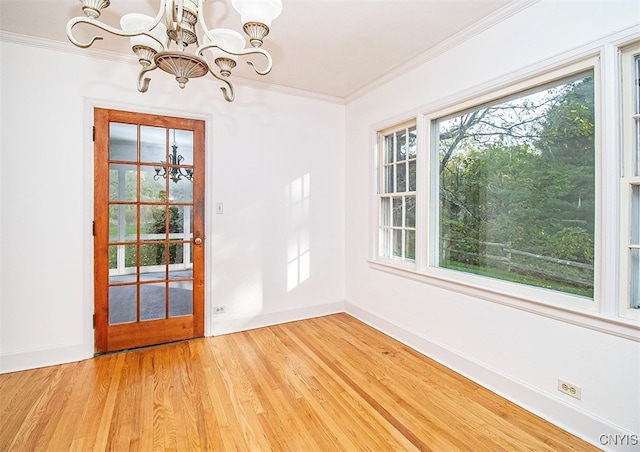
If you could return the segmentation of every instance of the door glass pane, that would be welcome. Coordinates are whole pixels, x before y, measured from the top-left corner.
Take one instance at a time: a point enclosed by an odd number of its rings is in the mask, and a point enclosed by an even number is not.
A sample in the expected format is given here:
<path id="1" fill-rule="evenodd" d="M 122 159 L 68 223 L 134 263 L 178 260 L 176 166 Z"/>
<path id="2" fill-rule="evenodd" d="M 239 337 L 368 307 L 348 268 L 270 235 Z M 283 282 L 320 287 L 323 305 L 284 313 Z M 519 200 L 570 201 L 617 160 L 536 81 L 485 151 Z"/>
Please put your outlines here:
<path id="1" fill-rule="evenodd" d="M 148 245 L 140 245 L 140 273 L 154 273 L 154 279 L 163 279 L 166 271 L 166 244 L 160 244 Z"/>
<path id="2" fill-rule="evenodd" d="M 137 126 L 133 124 L 112 123 L 109 124 L 109 160 L 129 161 L 133 162 L 137 160 Z"/>
<path id="3" fill-rule="evenodd" d="M 112 243 L 116 242 L 135 241 L 137 240 L 137 214 L 135 205 L 111 205 L 109 208 L 109 242 Z"/>
<path id="4" fill-rule="evenodd" d="M 173 270 L 176 266 L 181 268 L 183 263 L 184 257 L 184 248 L 182 243 L 169 243 L 167 246 L 167 251 L 168 255 L 167 256 L 169 265 L 171 265 Z"/>
<path id="5" fill-rule="evenodd" d="M 192 229 L 192 210 L 190 206 L 171 206 L 169 209 L 169 224 L 170 240 L 188 240 Z"/>
<path id="6" fill-rule="evenodd" d="M 137 197 L 137 168 L 135 165 L 117 164 L 109 164 L 109 201 L 136 201 Z"/>
<path id="7" fill-rule="evenodd" d="M 193 201 L 193 183 L 189 180 L 182 176 L 177 182 L 171 181 L 169 184 L 169 203 L 189 203 Z"/>
<path id="8" fill-rule="evenodd" d="M 161 163 L 166 161 L 166 129 L 157 127 L 147 126 L 140 126 L 140 161 L 142 162 Z"/>
<path id="9" fill-rule="evenodd" d="M 140 214 L 141 216 L 140 225 L 141 234 L 140 241 L 151 241 L 166 240 L 166 227 L 165 223 L 166 213 L 166 205 L 140 205 Z"/>
<path id="10" fill-rule="evenodd" d="M 187 224 L 185 225 L 184 213 L 185 207 L 183 206 L 169 206 L 168 211 L 169 227 L 170 239 L 175 240 L 184 240 L 183 232 L 190 226 Z"/>
<path id="11" fill-rule="evenodd" d="M 192 253 L 190 253 L 190 261 L 187 262 L 187 264 L 182 265 L 179 263 L 172 267 L 169 272 L 169 279 L 172 280 L 178 279 L 193 278 L 193 268 Z"/>
<path id="12" fill-rule="evenodd" d="M 110 275 L 118 275 L 129 274 L 137 266 L 136 257 L 137 257 L 136 250 L 136 245 L 111 245 L 109 248 L 109 263 Z"/>
<path id="13" fill-rule="evenodd" d="M 137 320 L 136 285 L 127 285 L 125 286 L 113 286 L 109 287 L 109 325 L 134 322 Z"/>
<path id="14" fill-rule="evenodd" d="M 140 284 L 140 321 L 162 319 L 166 318 L 166 292 L 165 287 L 166 283 L 145 284 Z"/>
<path id="15" fill-rule="evenodd" d="M 190 253 L 190 244 L 176 243 L 171 243 L 168 245 L 169 255 L 169 265 L 174 266 L 171 268 L 174 268 L 189 261 L 188 257 L 188 253 Z M 185 254 L 187 254 L 187 258 L 185 261 Z"/>
<path id="16" fill-rule="evenodd" d="M 189 130 L 178 130 L 170 129 L 170 135 L 172 139 L 169 151 L 173 155 L 173 146 L 176 146 L 176 156 L 180 156 L 183 158 L 178 158 L 171 163 L 179 165 L 193 165 L 193 132 Z"/>
<path id="17" fill-rule="evenodd" d="M 163 175 L 167 168 L 160 166 L 140 166 L 141 176 L 141 183 L 140 192 L 141 201 L 146 202 L 166 202 L 166 183 Z"/>
<path id="18" fill-rule="evenodd" d="M 177 281 L 169 283 L 169 317 L 176 317 L 186 315 L 193 315 L 193 281 Z"/>

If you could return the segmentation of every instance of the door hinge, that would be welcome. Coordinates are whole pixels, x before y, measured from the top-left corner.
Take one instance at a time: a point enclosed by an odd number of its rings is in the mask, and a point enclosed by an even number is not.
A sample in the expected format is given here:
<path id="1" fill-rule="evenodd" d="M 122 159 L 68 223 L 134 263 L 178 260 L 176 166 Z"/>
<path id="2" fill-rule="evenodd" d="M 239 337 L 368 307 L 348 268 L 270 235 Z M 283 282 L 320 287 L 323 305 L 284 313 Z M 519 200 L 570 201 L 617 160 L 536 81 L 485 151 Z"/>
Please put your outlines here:
<path id="1" fill-rule="evenodd" d="M 92 319 L 93 329 L 97 328 L 96 327 L 96 318 L 95 314 L 93 314 Z"/>
<path id="2" fill-rule="evenodd" d="M 96 235 L 95 222 L 96 221 L 92 221 L 92 235 L 94 236 Z"/>
<path id="3" fill-rule="evenodd" d="M 96 128 L 97 127 L 93 126 L 92 133 L 92 141 L 95 142 L 96 132 Z"/>

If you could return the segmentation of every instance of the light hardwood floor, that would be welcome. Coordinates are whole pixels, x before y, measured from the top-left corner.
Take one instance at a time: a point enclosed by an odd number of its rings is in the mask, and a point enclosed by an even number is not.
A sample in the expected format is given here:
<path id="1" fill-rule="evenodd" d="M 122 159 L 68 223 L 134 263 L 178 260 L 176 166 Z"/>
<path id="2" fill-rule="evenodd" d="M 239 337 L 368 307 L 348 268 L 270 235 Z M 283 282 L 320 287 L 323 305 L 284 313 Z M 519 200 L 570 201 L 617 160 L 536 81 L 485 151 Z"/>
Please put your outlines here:
<path id="1" fill-rule="evenodd" d="M 64 365 L 0 375 L 0 451 L 127 450 L 351 451 L 362 450 L 507 451 L 522 450 L 551 451 L 597 449 L 366 325 L 346 314 L 339 314 L 233 334 L 195 340 L 105 356 Z"/>

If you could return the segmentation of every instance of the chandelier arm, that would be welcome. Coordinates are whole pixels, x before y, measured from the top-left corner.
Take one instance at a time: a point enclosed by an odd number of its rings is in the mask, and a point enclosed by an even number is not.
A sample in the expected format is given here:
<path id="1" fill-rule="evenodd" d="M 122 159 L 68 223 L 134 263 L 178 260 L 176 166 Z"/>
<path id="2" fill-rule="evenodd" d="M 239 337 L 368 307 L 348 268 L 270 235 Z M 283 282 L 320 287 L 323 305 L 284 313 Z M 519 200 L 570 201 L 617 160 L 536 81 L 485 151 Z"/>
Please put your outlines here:
<path id="1" fill-rule="evenodd" d="M 95 36 L 87 43 L 83 43 L 77 40 L 73 35 L 73 28 L 80 23 L 84 23 L 88 24 L 112 34 L 123 37 L 129 37 L 143 35 L 150 37 L 166 48 L 166 43 L 159 40 L 149 32 L 159 23 L 163 16 L 161 7 L 159 14 L 154 19 L 152 23 L 143 29 L 131 31 L 126 31 L 108 25 L 95 19 L 88 17 L 77 17 L 70 20 L 67 25 L 66 30 L 68 38 L 75 46 L 82 48 L 89 48 L 95 41 L 105 39 L 101 36 Z M 162 4 L 167 0 L 161 0 Z"/>
<path id="2" fill-rule="evenodd" d="M 144 77 L 146 73 L 154 70 L 158 67 L 153 61 L 150 66 L 144 67 L 140 70 L 138 77 L 138 91 L 142 93 L 147 92 L 150 82 L 150 78 Z"/>
<path id="3" fill-rule="evenodd" d="M 257 48 L 259 49 L 254 49 L 248 54 L 256 53 L 260 53 L 264 55 L 267 59 L 267 67 L 263 70 L 259 70 L 252 61 L 246 61 L 254 70 L 257 74 L 261 75 L 265 75 L 269 73 L 272 69 L 273 63 L 272 59 L 270 55 L 267 51 Z"/>
<path id="4" fill-rule="evenodd" d="M 227 85 L 227 87 L 220 87 L 224 97 L 227 102 L 234 102 L 235 96 L 233 85 L 225 78 L 217 74 L 209 67 L 209 73 L 217 79 Z"/>
<path id="5" fill-rule="evenodd" d="M 204 56 L 203 51 L 214 48 L 217 48 L 224 52 L 232 55 L 241 56 L 260 54 L 264 56 L 267 60 L 267 65 L 265 69 L 259 70 L 252 61 L 247 61 L 247 64 L 251 65 L 256 73 L 260 75 L 266 75 L 272 70 L 273 62 L 271 55 L 265 50 L 261 48 L 254 48 L 238 50 L 238 51 L 229 50 L 215 43 L 211 42 L 202 45 L 196 50 L 196 54 Z"/>
<path id="6" fill-rule="evenodd" d="M 77 40 L 73 35 L 73 28 L 78 24 L 82 22 L 97 26 L 94 20 L 89 18 L 83 17 L 77 17 L 70 20 L 67 24 L 66 31 L 68 39 L 76 46 L 80 48 L 87 48 L 91 46 L 95 41 L 105 39 L 101 36 L 93 36 L 88 43 L 83 43 Z"/>

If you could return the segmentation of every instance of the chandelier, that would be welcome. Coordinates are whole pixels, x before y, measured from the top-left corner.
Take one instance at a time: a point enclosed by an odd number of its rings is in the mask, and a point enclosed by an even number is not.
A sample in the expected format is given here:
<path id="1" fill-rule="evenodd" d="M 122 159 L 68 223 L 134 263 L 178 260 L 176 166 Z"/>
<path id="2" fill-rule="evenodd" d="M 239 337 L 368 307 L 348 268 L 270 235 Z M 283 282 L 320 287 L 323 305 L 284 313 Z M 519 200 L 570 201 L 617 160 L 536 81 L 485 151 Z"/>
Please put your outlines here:
<path id="1" fill-rule="evenodd" d="M 159 11 L 155 17 L 134 13 L 126 14 L 121 17 L 119 30 L 98 20 L 102 10 L 110 5 L 110 0 L 80 0 L 85 17 L 75 17 L 68 22 L 66 30 L 69 40 L 79 48 L 88 48 L 97 40 L 102 40 L 103 36 L 93 36 L 89 42 L 81 42 L 73 36 L 73 28 L 80 23 L 88 24 L 118 36 L 130 37 L 132 49 L 137 56 L 142 67 L 138 76 L 138 92 L 147 92 L 150 80 L 146 74 L 158 68 L 174 76 L 182 89 L 191 78 L 201 77 L 209 73 L 225 85 L 221 88 L 225 100 L 232 102 L 235 97 L 233 86 L 228 79 L 240 56 L 260 54 L 266 58 L 267 65 L 265 69 L 258 69 L 251 61 L 247 61 L 259 75 L 267 75 L 272 69 L 272 59 L 269 53 L 261 48 L 263 40 L 270 30 L 272 20 L 280 15 L 282 8 L 281 0 L 231 0 L 231 4 L 241 16 L 244 32 L 248 35 L 251 48 L 245 48 L 245 38 L 234 30 L 223 28 L 208 29 L 204 17 L 204 0 L 160 0 Z M 197 47 L 193 53 L 184 50 L 191 44 Z"/>

